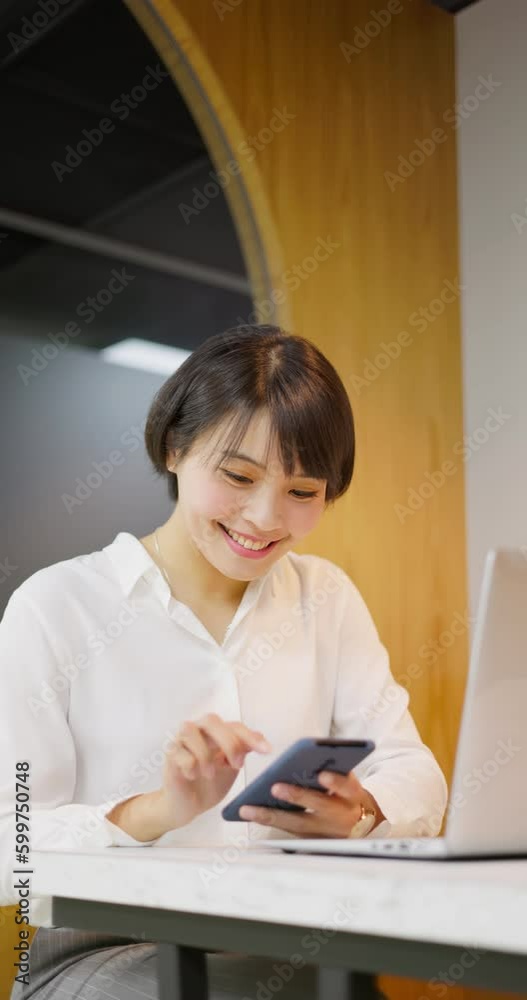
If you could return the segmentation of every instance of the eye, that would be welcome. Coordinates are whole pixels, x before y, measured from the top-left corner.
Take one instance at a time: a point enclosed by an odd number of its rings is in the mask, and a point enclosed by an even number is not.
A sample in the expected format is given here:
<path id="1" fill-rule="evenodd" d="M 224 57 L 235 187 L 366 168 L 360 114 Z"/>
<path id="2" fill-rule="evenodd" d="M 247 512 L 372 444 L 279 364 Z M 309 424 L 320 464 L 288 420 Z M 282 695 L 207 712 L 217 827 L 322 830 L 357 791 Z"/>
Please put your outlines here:
<path id="1" fill-rule="evenodd" d="M 252 481 L 246 477 L 239 475 L 233 473 L 226 470 L 221 470 L 225 472 L 225 475 L 238 482 L 242 482 L 245 483 Z"/>
<path id="2" fill-rule="evenodd" d="M 307 490 L 290 490 L 291 494 L 298 500 L 310 500 L 314 497 L 319 496 L 316 490 L 309 491 Z M 249 479 L 248 476 L 241 476 L 235 472 L 231 472 L 227 469 L 221 469 L 220 471 L 222 472 L 236 483 L 243 485 L 247 483 L 252 483 L 252 479 Z"/>

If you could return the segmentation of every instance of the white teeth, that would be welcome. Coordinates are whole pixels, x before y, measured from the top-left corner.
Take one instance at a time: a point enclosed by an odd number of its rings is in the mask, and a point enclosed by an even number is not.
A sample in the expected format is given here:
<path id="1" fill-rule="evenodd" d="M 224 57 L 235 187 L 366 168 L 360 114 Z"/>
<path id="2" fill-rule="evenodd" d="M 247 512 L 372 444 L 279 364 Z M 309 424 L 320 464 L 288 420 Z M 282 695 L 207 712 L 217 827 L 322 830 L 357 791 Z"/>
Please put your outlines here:
<path id="1" fill-rule="evenodd" d="M 245 548 L 253 550 L 260 550 L 267 547 L 267 543 L 258 543 L 244 538 L 237 533 L 226 528 L 228 534 L 236 541 Z"/>

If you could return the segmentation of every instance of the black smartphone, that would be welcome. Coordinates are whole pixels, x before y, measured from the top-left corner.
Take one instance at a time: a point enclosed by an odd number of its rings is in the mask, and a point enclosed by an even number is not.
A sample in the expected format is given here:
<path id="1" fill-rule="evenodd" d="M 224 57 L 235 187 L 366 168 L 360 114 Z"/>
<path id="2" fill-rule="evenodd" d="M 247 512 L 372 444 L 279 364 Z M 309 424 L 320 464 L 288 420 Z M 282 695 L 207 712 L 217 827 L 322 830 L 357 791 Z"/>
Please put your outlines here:
<path id="1" fill-rule="evenodd" d="M 376 748 L 374 741 L 363 739 L 302 738 L 296 741 L 288 748 L 236 797 L 223 808 L 222 817 L 226 820 L 248 822 L 238 815 L 240 807 L 244 805 L 263 806 L 298 812 L 306 811 L 303 806 L 279 799 L 272 795 L 270 789 L 276 783 L 292 784 L 324 792 L 329 791 L 318 782 L 317 774 L 322 771 L 333 771 L 340 774 L 346 775 Z"/>

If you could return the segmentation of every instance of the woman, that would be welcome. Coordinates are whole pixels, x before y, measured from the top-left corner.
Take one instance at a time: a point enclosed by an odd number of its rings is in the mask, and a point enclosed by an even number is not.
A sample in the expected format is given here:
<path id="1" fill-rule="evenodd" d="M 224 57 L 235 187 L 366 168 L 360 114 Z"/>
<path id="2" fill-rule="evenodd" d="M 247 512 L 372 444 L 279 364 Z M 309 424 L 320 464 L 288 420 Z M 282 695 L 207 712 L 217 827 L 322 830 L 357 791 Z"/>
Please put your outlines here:
<path id="1" fill-rule="evenodd" d="M 408 694 L 392 677 L 386 652 L 358 590 L 344 572 L 328 560 L 291 551 L 316 527 L 322 515 L 350 486 L 355 458 L 354 424 L 347 393 L 335 369 L 311 342 L 270 326 L 239 327 L 205 341 L 163 385 L 151 405 L 145 428 L 146 448 L 155 471 L 166 479 L 174 510 L 164 524 L 140 540 L 123 531 L 103 549 L 49 566 L 33 574 L 12 595 L 0 627 L 4 695 L 0 730 L 7 735 L 0 788 L 9 789 L 15 760 L 31 761 L 32 848 L 173 844 L 247 844 L 249 839 L 290 836 L 348 837 L 364 813 L 371 813 L 371 835 L 437 835 L 447 800 L 445 778 L 408 712 Z M 30 922 L 40 926 L 32 942 L 30 984 L 14 983 L 12 999 L 108 995 L 124 1000 L 140 994 L 156 997 L 155 944 L 110 935 L 88 934 L 51 926 L 49 900 L 35 899 Z M 302 814 L 262 808 L 243 814 L 248 823 L 226 823 L 220 810 L 281 751 L 300 736 L 373 738 L 377 749 L 347 776 L 327 776 L 328 794 L 285 786 L 272 791 L 307 808 Z M 206 956 L 213 997 L 226 988 L 251 997 L 272 970 L 272 961 L 212 951 Z M 15 830 L 11 801 L 1 802 L 2 903 L 15 903 L 8 881 Z M 307 963 L 282 990 L 283 997 L 316 996 L 315 968 Z"/>

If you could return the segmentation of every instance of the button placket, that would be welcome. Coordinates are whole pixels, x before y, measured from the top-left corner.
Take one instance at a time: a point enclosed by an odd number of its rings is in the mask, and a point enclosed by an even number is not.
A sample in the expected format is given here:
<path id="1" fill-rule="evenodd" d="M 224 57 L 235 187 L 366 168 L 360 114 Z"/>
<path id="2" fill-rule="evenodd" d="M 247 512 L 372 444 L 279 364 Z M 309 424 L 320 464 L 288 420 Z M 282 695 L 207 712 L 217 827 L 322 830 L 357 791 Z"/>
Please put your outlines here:
<path id="1" fill-rule="evenodd" d="M 229 682 L 231 686 L 233 701 L 233 706 L 232 717 L 242 721 L 242 709 L 238 679 L 236 672 L 235 663 L 228 661 L 228 664 L 231 669 Z M 247 787 L 247 782 L 246 759 L 245 759 L 229 791 L 229 800 L 234 798 Z M 232 840 L 234 833 L 234 826 L 239 832 L 239 825 L 227 822 L 223 822 L 222 835 L 224 843 L 229 844 Z M 244 824 L 243 831 L 243 836 L 247 835 L 247 825 Z"/>

